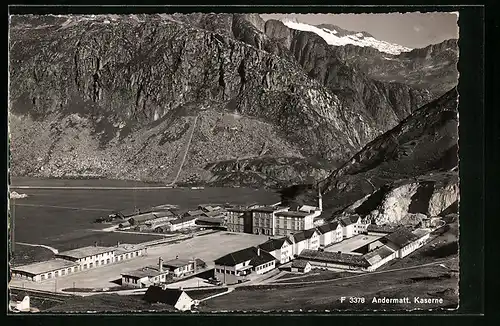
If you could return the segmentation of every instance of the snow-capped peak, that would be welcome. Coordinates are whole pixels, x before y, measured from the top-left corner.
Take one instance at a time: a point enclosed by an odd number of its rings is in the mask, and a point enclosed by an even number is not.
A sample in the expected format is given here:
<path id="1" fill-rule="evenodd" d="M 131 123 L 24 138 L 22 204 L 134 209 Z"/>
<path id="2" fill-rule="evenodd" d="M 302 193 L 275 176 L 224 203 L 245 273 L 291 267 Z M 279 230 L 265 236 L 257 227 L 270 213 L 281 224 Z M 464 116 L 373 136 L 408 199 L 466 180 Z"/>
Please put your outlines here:
<path id="1" fill-rule="evenodd" d="M 413 49 L 396 44 L 378 40 L 370 36 L 366 36 L 363 33 L 359 32 L 341 36 L 336 35 L 338 31 L 325 28 L 319 28 L 315 26 L 299 22 L 296 20 L 287 19 L 282 21 L 287 27 L 297 30 L 313 32 L 321 37 L 330 45 L 337 46 L 341 46 L 349 44 L 362 47 L 371 47 L 377 49 L 378 51 L 394 55 L 397 55 L 403 52 L 408 52 Z"/>

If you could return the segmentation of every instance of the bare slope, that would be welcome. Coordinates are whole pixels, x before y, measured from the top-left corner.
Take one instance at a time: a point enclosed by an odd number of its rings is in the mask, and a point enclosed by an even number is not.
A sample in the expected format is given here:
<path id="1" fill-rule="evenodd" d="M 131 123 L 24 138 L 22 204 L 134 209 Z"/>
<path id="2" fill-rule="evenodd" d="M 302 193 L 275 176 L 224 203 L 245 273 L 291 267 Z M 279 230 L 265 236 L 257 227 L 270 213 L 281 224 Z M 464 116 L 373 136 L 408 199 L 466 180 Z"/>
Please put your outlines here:
<path id="1" fill-rule="evenodd" d="M 444 184 L 458 182 L 456 170 L 458 165 L 458 95 L 455 88 L 438 99 L 422 107 L 394 128 L 369 143 L 346 163 L 318 184 L 325 194 L 324 206 L 333 212 L 340 210 L 372 193 L 376 192 L 380 187 L 385 187 L 383 191 L 378 194 L 382 197 L 389 190 L 404 184 L 411 183 L 440 182 Z M 297 186 L 286 189 L 283 193 L 285 198 L 302 197 L 308 197 L 307 186 Z M 381 198 L 376 199 L 371 199 L 380 202 Z M 428 193 L 421 190 L 422 194 Z"/>

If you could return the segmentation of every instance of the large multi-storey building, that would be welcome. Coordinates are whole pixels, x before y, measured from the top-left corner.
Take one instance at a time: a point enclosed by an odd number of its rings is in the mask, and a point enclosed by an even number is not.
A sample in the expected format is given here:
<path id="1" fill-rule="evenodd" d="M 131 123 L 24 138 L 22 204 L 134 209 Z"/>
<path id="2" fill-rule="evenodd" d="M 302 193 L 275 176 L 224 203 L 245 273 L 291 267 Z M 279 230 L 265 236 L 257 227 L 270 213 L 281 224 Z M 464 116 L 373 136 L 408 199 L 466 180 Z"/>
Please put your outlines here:
<path id="1" fill-rule="evenodd" d="M 310 213 L 297 211 L 284 211 L 276 213 L 276 221 L 273 235 L 289 235 L 303 230 L 312 229 L 314 226 L 314 213 Z"/>
<path id="2" fill-rule="evenodd" d="M 228 231 L 233 232 L 244 232 L 244 219 L 245 213 L 249 212 L 246 208 L 242 207 L 232 207 L 226 210 L 226 226 Z"/>
<path id="3" fill-rule="evenodd" d="M 289 208 L 287 207 L 271 206 L 256 208 L 252 210 L 252 225 L 253 231 L 252 233 L 256 234 L 273 235 L 271 236 L 277 235 L 276 225 L 277 217 L 276 213 L 286 212 Z"/>

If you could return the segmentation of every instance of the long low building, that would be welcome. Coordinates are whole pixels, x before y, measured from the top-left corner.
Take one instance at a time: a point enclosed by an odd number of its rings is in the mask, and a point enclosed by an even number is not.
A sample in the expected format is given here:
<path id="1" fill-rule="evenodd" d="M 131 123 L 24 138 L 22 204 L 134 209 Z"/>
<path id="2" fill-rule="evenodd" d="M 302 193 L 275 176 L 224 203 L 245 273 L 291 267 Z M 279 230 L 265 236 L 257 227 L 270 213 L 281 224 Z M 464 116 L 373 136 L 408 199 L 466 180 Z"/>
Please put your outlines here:
<path id="1" fill-rule="evenodd" d="M 118 244 L 115 249 L 115 257 L 114 261 L 117 262 L 125 260 L 128 260 L 137 257 L 143 256 L 147 254 L 147 247 L 143 245 L 139 244 L 136 245 L 132 244 Z"/>
<path id="2" fill-rule="evenodd" d="M 159 261 L 157 266 L 147 266 L 140 269 L 135 270 L 122 273 L 122 285 L 127 286 L 139 288 L 147 287 L 153 284 L 158 284 L 166 282 L 169 278 L 169 270 L 163 268 L 163 261 L 160 256 Z"/>
<path id="3" fill-rule="evenodd" d="M 80 266 L 78 263 L 70 261 L 63 259 L 56 258 L 50 260 L 12 268 L 12 277 L 38 282 L 45 280 L 59 277 L 77 272 L 80 270 Z"/>
<path id="4" fill-rule="evenodd" d="M 369 271 L 371 266 L 369 262 L 363 256 L 344 253 L 338 252 L 325 252 L 314 250 L 304 249 L 301 253 L 298 258 L 304 260 L 309 261 L 313 267 L 332 269 L 352 270 L 365 271 Z"/>
<path id="5" fill-rule="evenodd" d="M 56 257 L 71 261 L 79 264 L 82 270 L 93 268 L 101 265 L 105 265 L 109 264 L 114 263 L 115 259 L 115 254 L 116 248 L 112 247 L 89 246 L 80 248 L 62 252 L 56 254 Z"/>
<path id="6" fill-rule="evenodd" d="M 127 260 L 146 255 L 147 253 L 147 246 L 139 244 L 135 245 L 129 244 L 122 244 L 118 243 L 115 247 L 108 247 L 90 246 L 57 253 L 55 259 L 16 267 L 12 269 L 12 276 L 16 278 L 21 278 L 38 282 L 67 275 L 73 273 L 111 264 L 125 260 Z"/>
<path id="7" fill-rule="evenodd" d="M 368 245 L 369 252 L 362 254 L 353 252 L 349 253 L 321 251 L 307 249 L 303 249 L 298 258 L 309 261 L 313 267 L 332 269 L 337 269 L 363 271 L 373 271 L 390 261 L 397 258 L 403 258 L 423 246 L 430 236 L 429 232 L 422 230 L 411 231 L 404 227 L 400 227 L 395 231 L 373 242 Z"/>

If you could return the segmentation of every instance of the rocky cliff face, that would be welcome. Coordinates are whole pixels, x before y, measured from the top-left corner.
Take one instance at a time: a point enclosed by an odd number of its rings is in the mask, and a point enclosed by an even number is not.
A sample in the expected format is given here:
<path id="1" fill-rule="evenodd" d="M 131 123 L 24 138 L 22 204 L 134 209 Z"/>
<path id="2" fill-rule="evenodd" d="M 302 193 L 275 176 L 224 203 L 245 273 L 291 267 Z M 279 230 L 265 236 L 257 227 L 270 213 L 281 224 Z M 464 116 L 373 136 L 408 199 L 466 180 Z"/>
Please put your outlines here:
<path id="1" fill-rule="evenodd" d="M 431 174 L 448 173 L 455 176 L 458 164 L 458 117 L 457 113 L 458 99 L 457 90 L 453 89 L 438 99 L 424 106 L 404 120 L 396 127 L 378 137 L 367 145 L 343 165 L 318 184 L 324 194 L 324 206 L 331 212 L 341 213 L 346 207 L 385 186 L 393 189 L 392 183 L 396 182 L 403 183 L 404 187 L 397 190 L 405 195 L 388 195 L 404 202 L 401 198 L 406 197 L 408 206 L 410 198 L 419 186 L 412 184 L 417 182 L 417 178 Z M 307 200 L 317 192 L 301 188 L 289 188 L 282 193 L 285 201 L 289 198 L 303 198 Z M 439 204 L 435 204 L 436 208 L 433 213 L 444 208 Z M 403 212 L 407 209 L 405 204 L 397 204 L 404 206 L 398 209 Z M 385 189 L 377 194 L 385 194 L 389 191 Z M 441 201 L 437 192 L 436 202 Z M 447 204 L 449 199 L 442 199 Z"/>
<path id="2" fill-rule="evenodd" d="M 376 191 L 351 205 L 342 211 L 340 215 L 349 215 L 356 214 L 375 224 L 382 225 L 417 224 L 427 216 L 438 216 L 449 210 L 453 205 L 459 201 L 459 186 L 458 177 L 455 173 L 444 172 L 422 176 L 413 181 L 408 180 L 395 182 L 384 185 Z"/>
<path id="3" fill-rule="evenodd" d="M 248 180 L 264 178 L 263 184 L 293 182 L 323 175 L 324 169 L 344 160 L 379 134 L 396 124 L 427 98 L 424 91 L 414 91 L 404 85 L 374 81 L 328 54 L 329 47 L 309 33 L 282 32 L 294 34 L 289 43 L 276 40 L 272 27 L 255 15 L 192 15 L 116 16 L 12 17 L 10 27 L 11 171 L 14 175 L 53 176 L 87 176 L 164 181 L 222 182 L 234 174 L 251 174 Z M 223 162 L 247 160 L 243 169 Z M 311 165 L 311 159 L 328 163 L 318 168 Z M 295 162 L 290 169 L 283 166 L 287 159 Z"/>
<path id="4" fill-rule="evenodd" d="M 270 20 L 265 23 L 266 35 L 282 44 L 290 51 L 310 77 L 318 81 L 329 89 L 332 93 L 337 94 L 348 104 L 351 110 L 365 112 L 374 119 L 377 125 L 390 128 L 396 125 L 413 111 L 431 100 L 431 95 L 427 90 L 422 88 L 417 90 L 402 83 L 395 82 L 387 83 L 371 79 L 356 66 L 350 66 L 346 60 L 337 54 L 337 49 L 342 48 L 329 45 L 319 36 L 311 32 L 306 32 L 290 29 L 280 21 Z M 371 49 L 365 48 L 355 47 L 361 49 Z"/>
<path id="5" fill-rule="evenodd" d="M 410 86 L 414 89 L 424 89 L 430 91 L 432 98 L 436 98 L 442 95 L 457 85 L 459 76 L 457 67 L 459 55 L 458 40 L 452 39 L 438 44 L 434 44 L 421 49 L 415 49 L 409 52 L 404 52 L 398 55 L 392 55 L 380 52 L 374 48 L 349 45 L 338 47 L 334 47 L 335 53 L 341 59 L 348 65 L 363 72 L 371 78 L 385 82 L 393 82 L 402 83 Z"/>

